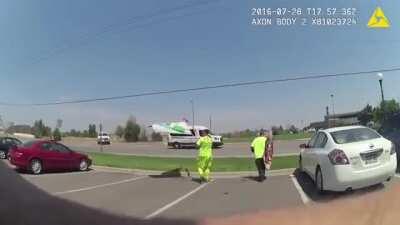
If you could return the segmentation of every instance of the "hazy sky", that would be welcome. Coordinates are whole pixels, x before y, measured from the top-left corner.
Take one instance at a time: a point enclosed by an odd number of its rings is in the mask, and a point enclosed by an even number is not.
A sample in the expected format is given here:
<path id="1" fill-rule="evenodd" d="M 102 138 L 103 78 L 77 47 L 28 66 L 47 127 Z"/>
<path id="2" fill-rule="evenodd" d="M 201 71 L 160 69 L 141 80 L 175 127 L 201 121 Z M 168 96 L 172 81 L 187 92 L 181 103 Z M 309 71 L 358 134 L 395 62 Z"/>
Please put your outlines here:
<path id="1" fill-rule="evenodd" d="M 36 1 L 3 0 L 0 9 L 0 61 L 1 75 L 0 102 L 28 103 L 114 96 L 160 90 L 187 88 L 234 82 L 287 78 L 302 75 L 312 75 L 373 70 L 400 66 L 400 26 L 399 1 L 347 1 L 313 1 L 318 3 L 304 0 L 238 1 L 224 0 L 171 10 L 197 1 L 154 1 L 109 0 L 61 1 L 46 0 Z M 148 125 L 154 122 L 173 121 L 191 117 L 190 99 L 194 99 L 197 124 L 208 125 L 208 116 L 212 115 L 214 128 L 217 132 L 248 128 L 259 128 L 277 124 L 285 125 L 291 123 L 301 126 L 313 121 L 322 120 L 326 106 L 330 104 L 330 94 L 335 94 L 335 113 L 359 110 L 367 103 L 375 105 L 380 99 L 378 82 L 375 73 L 370 76 L 301 81 L 235 88 L 222 89 L 83 104 L 34 107 L 22 107 L 0 106 L 0 114 L 5 121 L 12 121 L 18 124 L 32 124 L 35 119 L 41 118 L 53 127 L 59 117 L 64 120 L 63 130 L 87 128 L 89 123 L 103 123 L 106 130 L 113 130 L 117 124 L 123 124 L 130 115 L 134 115 L 141 124 Z M 308 27 L 255 27 L 250 25 L 252 7 L 356 7 L 359 13 L 357 26 L 324 28 Z M 373 30 L 366 27 L 369 18 L 377 4 L 382 7 L 392 26 L 385 30 Z M 385 97 L 399 99 L 400 72 L 384 73 Z"/>

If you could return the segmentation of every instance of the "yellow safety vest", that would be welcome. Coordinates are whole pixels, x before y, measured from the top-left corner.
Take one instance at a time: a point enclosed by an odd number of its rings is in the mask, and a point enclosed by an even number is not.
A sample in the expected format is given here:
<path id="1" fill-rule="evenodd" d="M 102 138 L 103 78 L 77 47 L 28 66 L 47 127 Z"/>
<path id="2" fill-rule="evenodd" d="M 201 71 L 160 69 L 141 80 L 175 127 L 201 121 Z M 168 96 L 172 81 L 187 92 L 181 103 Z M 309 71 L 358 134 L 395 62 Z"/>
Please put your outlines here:
<path id="1" fill-rule="evenodd" d="M 212 146 L 213 142 L 211 137 L 207 135 L 208 136 L 200 137 L 199 139 L 196 143 L 199 149 L 199 156 L 204 157 L 212 157 Z"/>
<path id="2" fill-rule="evenodd" d="M 265 153 L 265 150 L 267 139 L 268 141 L 267 137 L 256 137 L 251 144 L 251 148 L 252 146 L 254 150 L 254 155 L 256 159 L 261 158 L 263 158 Z"/>

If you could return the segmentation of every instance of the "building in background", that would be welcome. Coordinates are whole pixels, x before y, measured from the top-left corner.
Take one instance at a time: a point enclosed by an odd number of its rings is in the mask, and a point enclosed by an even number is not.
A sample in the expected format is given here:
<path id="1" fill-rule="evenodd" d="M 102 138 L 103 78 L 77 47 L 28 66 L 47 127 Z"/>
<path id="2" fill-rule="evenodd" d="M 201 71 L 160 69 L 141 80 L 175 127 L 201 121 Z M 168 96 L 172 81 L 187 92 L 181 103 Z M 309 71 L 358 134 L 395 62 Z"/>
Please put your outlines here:
<path id="1" fill-rule="evenodd" d="M 304 129 L 309 130 L 311 130 L 316 131 L 314 130 L 324 129 L 332 127 L 342 126 L 355 125 L 359 125 L 360 121 L 358 120 L 358 116 L 360 113 L 360 111 L 350 112 L 331 115 L 330 116 L 329 111 L 327 107 L 327 113 L 324 117 L 323 121 L 312 122 L 309 126 Z"/>

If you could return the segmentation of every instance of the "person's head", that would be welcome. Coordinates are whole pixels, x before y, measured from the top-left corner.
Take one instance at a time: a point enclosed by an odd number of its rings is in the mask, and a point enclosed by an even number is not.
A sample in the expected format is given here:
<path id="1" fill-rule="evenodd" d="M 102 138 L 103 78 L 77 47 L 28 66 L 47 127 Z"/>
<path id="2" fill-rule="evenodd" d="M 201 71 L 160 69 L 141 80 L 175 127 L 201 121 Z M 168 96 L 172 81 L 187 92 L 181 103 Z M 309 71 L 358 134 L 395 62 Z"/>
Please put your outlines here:
<path id="1" fill-rule="evenodd" d="M 199 130 L 199 133 L 201 137 L 207 136 L 209 134 L 209 130 L 205 129 L 203 130 Z"/>
<path id="2" fill-rule="evenodd" d="M 267 132 L 263 129 L 262 128 L 259 132 L 259 135 L 260 137 L 268 135 L 267 134 Z"/>

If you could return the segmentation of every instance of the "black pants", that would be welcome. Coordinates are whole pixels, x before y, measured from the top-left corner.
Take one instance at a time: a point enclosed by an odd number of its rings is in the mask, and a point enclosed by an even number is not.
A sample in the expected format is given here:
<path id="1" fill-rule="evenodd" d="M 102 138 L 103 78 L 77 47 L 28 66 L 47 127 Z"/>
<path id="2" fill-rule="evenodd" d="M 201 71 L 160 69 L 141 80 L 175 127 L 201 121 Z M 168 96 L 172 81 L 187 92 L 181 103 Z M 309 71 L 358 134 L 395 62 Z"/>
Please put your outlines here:
<path id="1" fill-rule="evenodd" d="M 255 159 L 255 163 L 258 171 L 259 177 L 260 180 L 264 180 L 265 178 L 265 173 L 266 167 L 265 169 L 264 159 L 262 158 L 257 158 L 259 159 Z"/>

